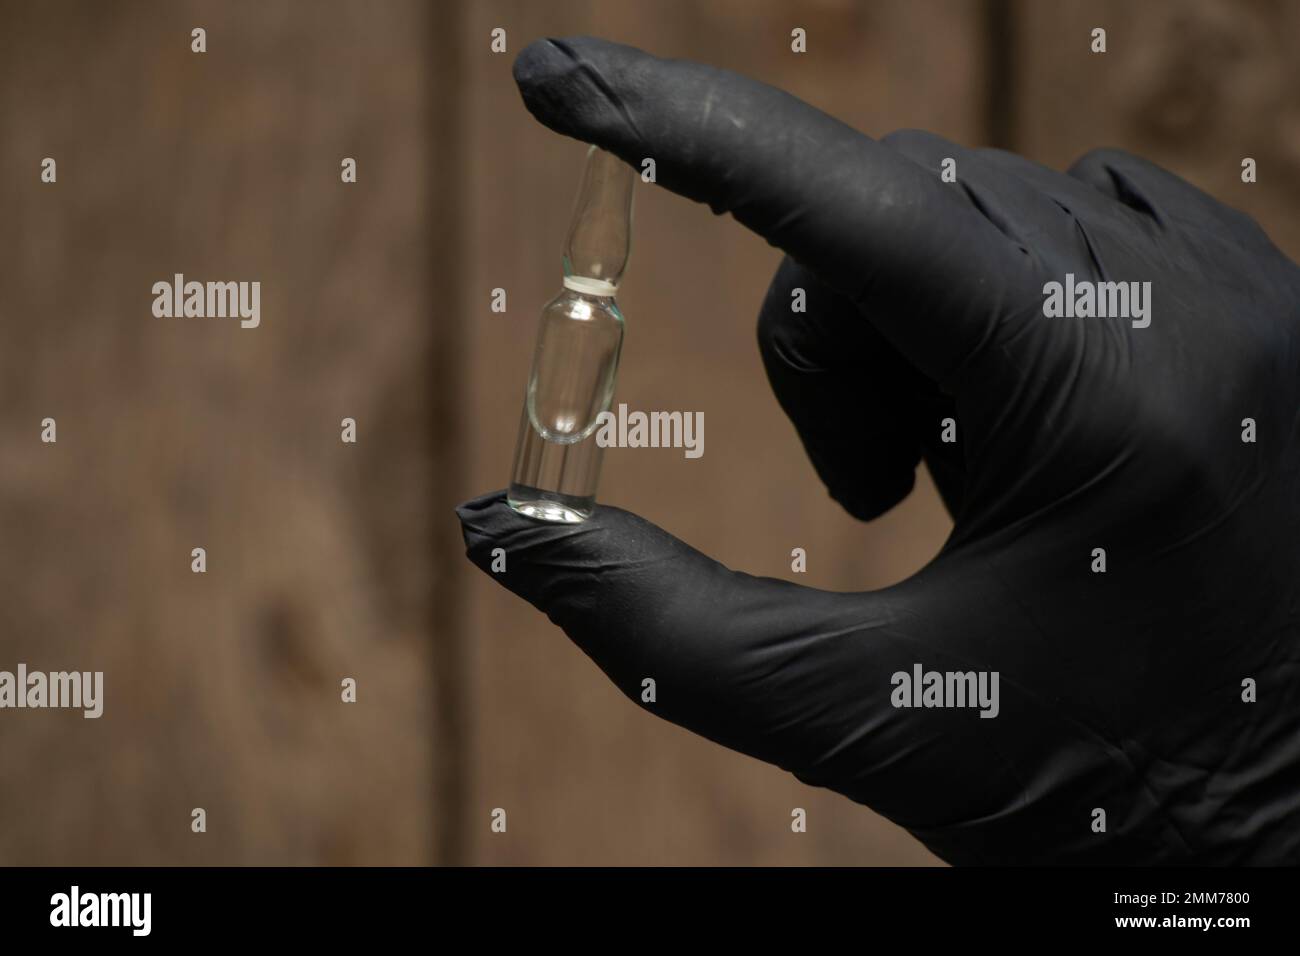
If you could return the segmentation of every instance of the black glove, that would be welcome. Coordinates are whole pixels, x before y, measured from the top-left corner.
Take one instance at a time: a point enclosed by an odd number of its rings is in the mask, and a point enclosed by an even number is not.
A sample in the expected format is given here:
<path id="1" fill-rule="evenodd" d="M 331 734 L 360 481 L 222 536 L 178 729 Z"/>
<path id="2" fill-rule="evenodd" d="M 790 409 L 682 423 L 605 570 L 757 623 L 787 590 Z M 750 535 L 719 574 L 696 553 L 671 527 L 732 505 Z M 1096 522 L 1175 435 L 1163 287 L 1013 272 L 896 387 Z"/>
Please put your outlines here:
<path id="1" fill-rule="evenodd" d="M 498 492 L 460 506 L 469 557 L 487 572 L 493 547 L 506 548 L 509 572 L 492 576 L 549 615 L 634 702 L 647 676 L 658 683 L 653 713 L 880 811 L 951 863 L 1112 862 L 1300 863 L 1300 273 L 1253 222 L 1155 165 L 1117 150 L 1092 151 L 1064 175 L 1004 152 L 964 148 L 923 132 L 899 132 L 876 142 L 783 92 L 707 65 L 657 59 L 627 46 L 578 37 L 532 43 L 514 69 L 527 108 L 549 128 L 608 149 L 635 166 L 653 156 L 661 185 L 734 217 L 786 252 L 759 319 L 759 345 L 772 385 L 833 497 L 858 519 L 880 515 L 906 495 L 924 455 L 955 518 L 955 530 L 938 557 L 910 580 L 878 592 L 837 595 L 729 570 L 633 514 L 606 505 L 580 526 L 548 525 L 514 514 Z M 1127 318 L 1046 317 L 1044 287 L 1074 281 L 1151 282 L 1149 327 Z M 998 674 L 998 707 L 928 707 L 901 681 L 922 672 Z M 940 443 L 940 418 L 955 418 L 960 444 Z M 935 700 L 952 705 L 965 682 L 947 679 Z M 792 287 L 807 289 L 807 313 L 790 311 Z M 955 158 L 957 183 L 942 181 L 941 163 Z"/>

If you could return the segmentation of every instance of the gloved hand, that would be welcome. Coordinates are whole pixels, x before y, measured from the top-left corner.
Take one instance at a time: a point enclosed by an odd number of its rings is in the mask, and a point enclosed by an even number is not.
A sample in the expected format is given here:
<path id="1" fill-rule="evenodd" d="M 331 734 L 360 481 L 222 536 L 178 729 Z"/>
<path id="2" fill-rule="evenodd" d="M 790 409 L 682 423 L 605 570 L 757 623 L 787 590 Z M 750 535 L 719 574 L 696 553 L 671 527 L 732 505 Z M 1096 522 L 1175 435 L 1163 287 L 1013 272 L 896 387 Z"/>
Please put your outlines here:
<path id="1" fill-rule="evenodd" d="M 1153 164 L 1114 149 L 1089 152 L 1064 175 L 1005 152 L 961 147 L 924 132 L 899 132 L 876 142 L 783 92 L 728 72 L 590 38 L 538 41 L 519 54 L 514 73 L 527 107 L 547 127 L 609 150 L 635 166 L 653 156 L 659 184 L 732 216 L 786 252 L 758 321 L 760 348 L 772 385 L 831 494 L 853 517 L 871 519 L 903 499 L 924 456 L 956 521 L 942 554 L 911 579 L 882 591 L 839 595 L 729 570 L 631 513 L 604 505 L 581 526 L 541 524 L 512 512 L 499 492 L 460 506 L 469 557 L 487 572 L 493 547 L 507 549 L 508 573 L 491 575 L 555 621 L 634 702 L 646 676 L 658 683 L 652 713 L 873 807 L 951 863 L 1118 862 L 1300 863 L 1300 272 L 1250 219 Z M 1151 282 L 1150 326 L 1135 328 L 1130 318 L 1046 318 L 1044 284 L 1079 280 Z M 924 700 L 894 675 L 924 671 L 999 674 L 996 717 L 971 707 L 894 706 Z M 955 418 L 960 443 L 940 444 L 940 418 Z M 807 313 L 790 311 L 792 287 L 807 290 Z M 956 184 L 940 178 L 945 157 L 956 159 Z M 1244 418 L 1254 419 L 1257 441 L 1243 442 Z M 955 684 L 932 699 L 955 703 Z"/>

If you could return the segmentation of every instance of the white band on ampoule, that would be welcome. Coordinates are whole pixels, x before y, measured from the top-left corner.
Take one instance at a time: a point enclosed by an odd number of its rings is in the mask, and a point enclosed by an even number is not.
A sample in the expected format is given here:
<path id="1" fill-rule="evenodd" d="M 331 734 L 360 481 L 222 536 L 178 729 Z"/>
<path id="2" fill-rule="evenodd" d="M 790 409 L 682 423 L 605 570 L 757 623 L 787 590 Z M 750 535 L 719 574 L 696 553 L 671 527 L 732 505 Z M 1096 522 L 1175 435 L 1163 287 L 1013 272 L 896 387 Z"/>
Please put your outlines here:
<path id="1" fill-rule="evenodd" d="M 618 287 L 613 283 L 606 280 L 575 276 L 564 276 L 563 285 L 570 290 L 598 296 L 615 296 Z"/>

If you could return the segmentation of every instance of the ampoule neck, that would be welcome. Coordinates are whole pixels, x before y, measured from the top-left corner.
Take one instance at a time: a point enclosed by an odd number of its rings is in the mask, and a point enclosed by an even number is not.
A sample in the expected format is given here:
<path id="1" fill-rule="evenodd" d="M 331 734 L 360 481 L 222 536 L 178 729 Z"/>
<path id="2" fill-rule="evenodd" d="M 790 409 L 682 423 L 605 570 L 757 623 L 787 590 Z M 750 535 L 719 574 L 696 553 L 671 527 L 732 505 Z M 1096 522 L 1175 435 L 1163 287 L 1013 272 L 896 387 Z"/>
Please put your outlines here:
<path id="1" fill-rule="evenodd" d="M 578 294 L 600 298 L 613 298 L 617 292 L 617 285 L 607 280 L 586 277 L 565 275 L 562 280 L 565 289 Z"/>

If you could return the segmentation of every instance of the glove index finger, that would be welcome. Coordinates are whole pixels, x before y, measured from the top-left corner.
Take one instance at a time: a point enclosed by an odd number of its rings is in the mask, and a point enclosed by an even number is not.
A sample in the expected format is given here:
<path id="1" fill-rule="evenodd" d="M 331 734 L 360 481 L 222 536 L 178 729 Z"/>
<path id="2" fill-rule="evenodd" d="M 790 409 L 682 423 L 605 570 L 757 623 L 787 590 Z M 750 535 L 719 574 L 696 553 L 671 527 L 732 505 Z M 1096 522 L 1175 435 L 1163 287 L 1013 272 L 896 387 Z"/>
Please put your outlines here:
<path id="1" fill-rule="evenodd" d="M 984 342 L 1009 286 L 1032 287 L 1025 253 L 968 203 L 957 186 L 786 92 L 728 71 L 687 61 L 659 59 L 633 47 L 588 37 L 537 40 L 519 53 L 513 72 L 527 109 L 550 129 L 608 149 L 640 171 L 646 158 L 654 160 L 656 183 L 734 217 L 868 311 L 878 328 L 911 362 L 935 380 L 943 381 Z"/>

